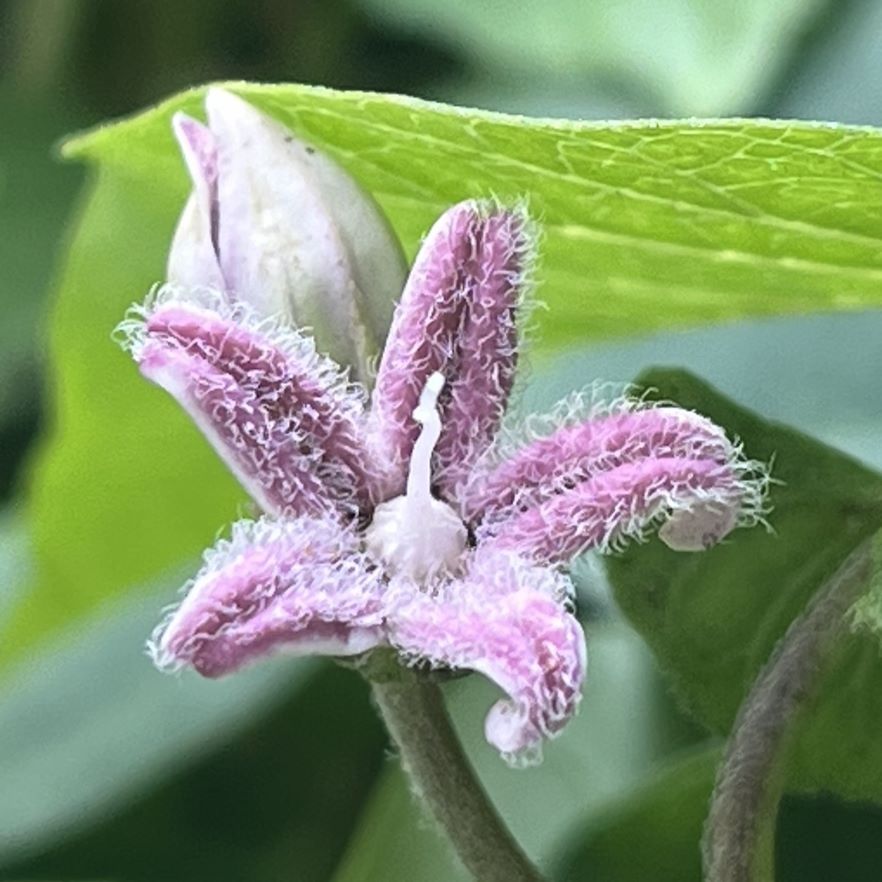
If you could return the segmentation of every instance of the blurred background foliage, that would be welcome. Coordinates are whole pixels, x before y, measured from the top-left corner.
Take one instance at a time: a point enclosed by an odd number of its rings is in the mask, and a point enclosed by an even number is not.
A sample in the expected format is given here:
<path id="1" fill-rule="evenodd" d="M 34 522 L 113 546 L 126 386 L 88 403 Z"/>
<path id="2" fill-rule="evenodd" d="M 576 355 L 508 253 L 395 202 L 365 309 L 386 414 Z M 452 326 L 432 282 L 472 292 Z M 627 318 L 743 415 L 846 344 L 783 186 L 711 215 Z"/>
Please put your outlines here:
<path id="1" fill-rule="evenodd" d="M 0 0 L 0 497 L 0 619 L 28 585 L 28 543 L 17 513 L 28 489 L 28 453 L 52 424 L 43 329 L 57 267 L 84 182 L 84 169 L 55 161 L 54 145 L 66 133 L 150 104 L 168 93 L 208 80 L 241 78 L 392 91 L 512 112 L 588 119 L 737 114 L 882 124 L 882 4 L 877 0 L 530 0 L 519 5 L 493 0 L 151 0 Z M 39 645 L 25 661 L 0 672 L 0 880 L 333 880 L 337 882 L 427 882 L 460 879 L 460 870 L 418 811 L 394 764 L 362 683 L 333 665 L 273 663 L 221 684 L 163 678 L 153 672 L 140 650 L 173 581 L 160 573 L 134 600 L 100 606 L 93 619 Z M 697 840 L 710 789 L 716 745 L 677 711 L 643 642 L 622 622 L 590 561 L 579 579 L 592 652 L 592 674 L 582 715 L 536 770 L 510 773 L 480 741 L 478 721 L 491 693 L 476 677 L 450 685 L 454 717 L 488 788 L 528 847 L 557 878 L 571 880 L 699 879 Z M 530 400 L 540 407 L 595 377 L 628 381 L 652 363 L 686 366 L 761 413 L 797 426 L 881 468 L 879 375 L 882 371 L 882 320 L 869 314 L 772 320 L 569 350 L 538 366 Z M 876 880 L 881 863 L 882 817 L 878 808 L 795 796 L 784 804 L 778 848 L 783 880 Z M 77 499 L 58 499 L 59 510 L 76 519 Z"/>

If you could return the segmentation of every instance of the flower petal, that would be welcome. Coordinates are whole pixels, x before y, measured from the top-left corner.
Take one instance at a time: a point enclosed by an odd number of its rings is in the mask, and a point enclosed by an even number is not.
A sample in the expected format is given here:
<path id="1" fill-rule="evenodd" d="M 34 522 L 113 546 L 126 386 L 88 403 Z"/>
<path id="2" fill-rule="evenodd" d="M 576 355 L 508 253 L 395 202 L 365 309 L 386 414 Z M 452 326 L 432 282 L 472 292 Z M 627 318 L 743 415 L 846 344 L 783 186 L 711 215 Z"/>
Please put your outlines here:
<path id="1" fill-rule="evenodd" d="M 522 445 L 501 445 L 490 461 L 478 468 L 457 492 L 464 515 L 469 522 L 506 520 L 522 509 L 535 506 L 602 472 L 626 463 L 649 457 L 684 457 L 692 459 L 709 459 L 724 463 L 736 457 L 737 451 L 722 429 L 698 414 L 672 406 L 645 407 L 639 402 L 623 399 L 607 406 L 608 413 L 594 413 L 583 420 L 554 414 L 547 420 L 553 426 L 562 419 L 564 423 Z"/>
<path id="2" fill-rule="evenodd" d="M 533 257 L 534 234 L 523 208 L 507 209 L 492 202 L 469 201 L 451 207 L 433 226 L 420 249 L 395 316 L 378 373 L 373 402 L 378 458 L 392 464 L 384 496 L 397 495 L 404 486 L 407 462 L 419 429 L 411 416 L 428 377 L 436 371 L 443 374 L 447 383 L 440 403 L 443 431 L 436 447 L 434 472 L 441 493 L 447 495 L 491 442 L 499 426 L 514 379 L 518 350 L 517 310 L 522 302 Z"/>
<path id="3" fill-rule="evenodd" d="M 478 245 L 469 268 L 473 276 L 458 337 L 456 362 L 452 367 L 448 398 L 442 414 L 442 429 L 435 455 L 439 486 L 449 495 L 493 441 L 502 419 L 515 378 L 519 343 L 518 311 L 523 302 L 534 257 L 535 235 L 523 209 L 506 210 L 484 206 Z"/>
<path id="4" fill-rule="evenodd" d="M 290 329 L 277 327 L 259 319 L 244 304 L 233 305 L 219 292 L 188 293 L 183 301 L 174 288 L 160 290 L 121 327 L 128 347 L 146 376 L 171 393 L 186 409 L 214 447 L 256 501 L 268 512 L 286 516 L 323 512 L 336 505 L 351 512 L 367 502 L 369 490 L 362 445 L 362 394 L 348 385 L 336 365 L 317 355 L 310 340 Z"/>
<path id="5" fill-rule="evenodd" d="M 174 669 L 190 665 L 203 675 L 217 678 L 279 648 L 293 654 L 353 655 L 384 643 L 382 588 L 380 575 L 369 567 L 358 547 L 357 533 L 330 517 L 321 519 L 303 518 L 287 521 L 244 521 L 234 525 L 231 539 L 222 541 L 206 553 L 203 567 L 188 587 L 184 602 L 159 626 L 149 648 L 158 667 Z"/>
<path id="6" fill-rule="evenodd" d="M 389 610 L 390 641 L 413 662 L 427 660 L 431 665 L 479 671 L 500 686 L 510 697 L 494 704 L 485 722 L 485 737 L 511 762 L 528 763 L 540 760 L 542 740 L 557 735 L 577 710 L 586 666 L 584 633 L 567 606 L 568 581 L 560 574 L 547 568 L 533 566 L 511 554 L 477 553 L 467 576 L 432 595 L 393 586 Z"/>
<path id="7" fill-rule="evenodd" d="M 602 471 L 562 493 L 499 522 L 480 527 L 478 536 L 491 547 L 510 550 L 543 564 L 562 564 L 590 548 L 605 551 L 620 549 L 628 539 L 642 540 L 655 525 L 663 524 L 659 537 L 675 550 L 697 551 L 715 544 L 737 526 L 752 524 L 762 517 L 767 474 L 756 463 L 652 456 Z"/>

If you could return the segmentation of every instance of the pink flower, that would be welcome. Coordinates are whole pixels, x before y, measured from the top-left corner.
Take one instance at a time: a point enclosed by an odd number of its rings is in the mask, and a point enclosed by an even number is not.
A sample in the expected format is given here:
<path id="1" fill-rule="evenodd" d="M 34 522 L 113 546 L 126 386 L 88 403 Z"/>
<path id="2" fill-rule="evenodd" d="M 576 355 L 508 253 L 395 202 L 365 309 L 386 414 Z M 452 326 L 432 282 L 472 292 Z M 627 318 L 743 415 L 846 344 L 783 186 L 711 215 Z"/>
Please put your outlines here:
<path id="1" fill-rule="evenodd" d="M 695 413 L 629 401 L 563 417 L 519 444 L 499 437 L 515 375 L 519 345 L 518 314 L 530 278 L 536 234 L 523 209 L 467 200 L 446 211 L 428 234 L 411 271 L 382 356 L 372 394 L 355 384 L 298 329 L 219 289 L 167 287 L 152 296 L 125 325 L 128 346 L 144 375 L 170 392 L 185 408 L 264 512 L 263 518 L 234 525 L 231 536 L 208 551 L 180 606 L 160 625 L 150 650 L 162 668 L 191 666 L 207 677 L 226 674 L 274 650 L 350 657 L 384 645 L 394 647 L 409 663 L 482 672 L 507 692 L 486 717 L 486 738 L 509 759 L 537 758 L 543 739 L 558 734 L 579 706 L 586 661 L 583 631 L 572 612 L 570 583 L 562 567 L 587 549 L 611 550 L 661 524 L 660 537 L 673 548 L 699 551 L 760 514 L 764 482 L 719 428 Z"/>

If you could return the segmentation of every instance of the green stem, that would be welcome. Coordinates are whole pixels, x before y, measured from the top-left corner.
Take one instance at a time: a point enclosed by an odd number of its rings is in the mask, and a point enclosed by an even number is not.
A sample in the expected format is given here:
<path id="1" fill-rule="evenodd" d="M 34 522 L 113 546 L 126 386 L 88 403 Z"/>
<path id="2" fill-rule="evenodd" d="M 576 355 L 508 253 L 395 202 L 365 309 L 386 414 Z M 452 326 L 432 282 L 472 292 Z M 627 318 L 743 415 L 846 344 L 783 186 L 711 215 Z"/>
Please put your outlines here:
<path id="1" fill-rule="evenodd" d="M 786 761 L 797 718 L 814 693 L 823 662 L 832 644 L 847 628 L 846 614 L 866 582 L 871 569 L 869 543 L 858 548 L 814 597 L 802 614 L 795 619 L 754 683 L 739 712 L 720 767 L 706 825 L 703 845 L 706 882 L 774 882 L 774 834 L 778 808 L 785 782 Z"/>
<path id="2" fill-rule="evenodd" d="M 478 882 L 542 882 L 542 877 L 518 845 L 491 804 L 462 749 L 445 708 L 439 686 L 413 672 L 405 671 L 397 678 L 372 682 L 373 692 L 388 729 L 400 752 L 401 762 L 413 785 L 445 833 L 465 867 Z"/>

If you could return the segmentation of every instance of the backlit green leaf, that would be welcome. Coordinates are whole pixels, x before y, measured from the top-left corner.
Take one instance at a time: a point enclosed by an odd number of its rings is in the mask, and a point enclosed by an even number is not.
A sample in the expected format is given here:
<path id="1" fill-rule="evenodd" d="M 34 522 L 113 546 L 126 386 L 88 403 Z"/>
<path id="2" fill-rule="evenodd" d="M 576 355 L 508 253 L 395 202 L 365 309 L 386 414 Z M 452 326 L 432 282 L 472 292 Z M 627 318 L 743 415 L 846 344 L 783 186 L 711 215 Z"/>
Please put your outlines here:
<path id="1" fill-rule="evenodd" d="M 870 129 L 761 121 L 717 121 L 590 124 L 530 120 L 427 103 L 405 98 L 287 86 L 238 85 L 237 91 L 337 158 L 379 199 L 410 253 L 436 215 L 455 200 L 492 192 L 504 197 L 526 194 L 545 228 L 541 295 L 551 309 L 540 317 L 540 343 L 547 347 L 565 339 L 617 335 L 750 315 L 881 304 L 882 134 Z M 67 153 L 151 182 L 156 192 L 168 187 L 167 201 L 177 204 L 185 178 L 168 128 L 171 114 L 180 108 L 199 114 L 201 89 L 179 96 L 131 120 L 93 132 L 69 143 Z"/>

